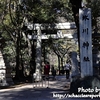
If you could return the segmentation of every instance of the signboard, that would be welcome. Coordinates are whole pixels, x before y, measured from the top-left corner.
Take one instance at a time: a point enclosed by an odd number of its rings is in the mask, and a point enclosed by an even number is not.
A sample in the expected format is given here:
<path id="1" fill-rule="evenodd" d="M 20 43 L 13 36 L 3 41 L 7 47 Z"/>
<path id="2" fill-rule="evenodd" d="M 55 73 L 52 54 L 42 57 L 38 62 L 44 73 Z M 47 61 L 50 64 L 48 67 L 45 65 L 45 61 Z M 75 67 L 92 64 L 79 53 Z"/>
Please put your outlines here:
<path id="1" fill-rule="evenodd" d="M 92 58 L 92 38 L 91 23 L 91 9 L 89 8 L 82 8 L 84 9 L 79 9 L 79 22 L 80 28 L 79 26 L 80 30 L 80 59 L 81 73 L 81 77 L 90 76 L 94 75 L 93 74 Z"/>

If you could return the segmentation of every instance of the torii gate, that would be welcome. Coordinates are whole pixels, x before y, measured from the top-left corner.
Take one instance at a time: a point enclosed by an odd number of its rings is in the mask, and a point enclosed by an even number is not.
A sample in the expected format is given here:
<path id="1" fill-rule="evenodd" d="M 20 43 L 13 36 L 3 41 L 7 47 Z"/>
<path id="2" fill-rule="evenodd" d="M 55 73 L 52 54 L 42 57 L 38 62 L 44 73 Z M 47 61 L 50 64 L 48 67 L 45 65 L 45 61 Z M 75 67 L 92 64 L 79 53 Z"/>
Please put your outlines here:
<path id="1" fill-rule="evenodd" d="M 80 28 L 79 26 L 80 32 L 80 57 L 81 73 L 81 77 L 90 76 L 94 75 L 93 74 L 92 58 L 92 44 L 91 33 L 92 35 L 91 28 L 91 9 L 87 8 L 82 8 L 84 9 L 80 9 L 79 12 L 79 22 Z M 37 30 L 37 35 L 35 37 L 31 37 L 34 38 L 32 39 L 37 38 L 36 54 L 36 70 L 37 80 L 40 80 L 41 78 L 41 64 L 40 66 L 41 62 L 41 41 L 43 37 L 42 33 L 41 35 L 41 30 L 44 30 L 44 28 L 45 30 L 45 25 L 39 24 L 35 24 L 34 26 L 34 30 Z M 59 24 L 49 25 L 51 24 L 47 25 L 46 26 L 48 26 L 49 29 L 52 29 L 53 26 L 53 29 L 61 30 L 65 29 L 63 30 L 72 29 L 76 29 L 75 23 L 57 23 Z M 58 38 L 56 37 L 60 38 L 62 37 L 63 39 L 64 35 L 63 38 L 61 35 L 60 37 L 56 35 L 55 36 L 51 35 L 49 35 L 53 38 Z M 28 25 L 29 29 L 30 27 L 33 28 L 33 26 L 34 25 L 30 24 Z M 47 36 L 44 37 L 47 38 Z"/>
<path id="2" fill-rule="evenodd" d="M 81 77 L 90 76 L 94 75 L 93 74 L 92 58 L 92 41 L 91 37 L 92 39 L 91 35 L 92 37 L 91 26 L 91 9 L 89 8 L 83 8 L 85 9 L 80 9 L 79 12 L 79 16 L 80 28 L 79 26 L 80 30 L 80 61 L 81 73 Z M 41 79 L 41 75 L 39 74 L 41 74 L 40 70 L 41 66 L 40 63 L 41 65 L 41 40 L 44 39 L 48 39 L 49 34 L 47 37 L 47 35 L 43 35 L 41 34 L 41 30 L 44 30 L 45 29 L 44 25 L 39 24 L 35 24 L 35 30 L 37 30 L 37 35 L 31 38 L 34 38 L 32 39 L 37 38 L 36 54 L 36 70 L 37 80 L 40 80 Z M 53 28 L 58 30 L 58 34 L 56 35 L 49 35 L 53 38 L 61 38 L 68 37 L 68 34 L 62 35 L 63 34 L 59 34 L 59 30 L 72 29 L 76 29 L 75 23 L 57 23 L 59 24 L 55 24 L 53 27 Z M 51 26 L 52 25 L 47 25 L 50 30 Z M 75 71 L 74 72 L 75 74 Z"/>
<path id="3" fill-rule="evenodd" d="M 47 25 L 41 24 L 34 24 L 34 30 L 37 30 L 37 35 L 31 36 L 30 35 L 28 36 L 30 40 L 31 39 L 36 39 L 37 40 L 36 51 L 36 69 L 37 81 L 41 79 L 41 75 L 39 74 L 41 74 L 40 69 L 41 71 L 41 64 L 40 66 L 41 62 L 41 40 L 44 39 L 48 39 L 50 37 L 54 39 L 66 38 L 64 37 L 69 38 L 73 38 L 72 34 L 67 34 L 69 33 L 63 34 L 62 33 L 60 30 L 63 30 L 76 29 L 76 26 L 74 22 L 70 23 L 66 22 L 67 23 L 59 23 L 52 25 L 48 24 L 50 25 L 45 24 Z M 55 28 L 57 31 L 58 29 L 57 34 L 45 35 L 44 36 L 41 32 L 41 30 L 45 30 L 45 26 L 48 26 L 48 29 L 52 30 L 52 26 L 54 30 Z M 29 29 L 33 29 L 33 25 L 31 24 L 29 24 L 27 25 Z"/>

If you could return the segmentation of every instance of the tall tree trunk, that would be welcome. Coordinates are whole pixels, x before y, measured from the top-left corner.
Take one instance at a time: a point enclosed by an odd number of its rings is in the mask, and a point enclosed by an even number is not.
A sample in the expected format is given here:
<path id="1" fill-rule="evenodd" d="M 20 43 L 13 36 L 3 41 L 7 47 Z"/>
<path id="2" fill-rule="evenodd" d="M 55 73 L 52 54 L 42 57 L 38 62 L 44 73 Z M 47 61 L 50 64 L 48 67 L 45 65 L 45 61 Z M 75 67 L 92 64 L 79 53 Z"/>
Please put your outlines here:
<path id="1" fill-rule="evenodd" d="M 59 74 L 60 76 L 60 56 L 58 56 L 58 64 Z"/>
<path id="2" fill-rule="evenodd" d="M 63 57 L 61 57 L 61 66 L 63 70 Z"/>
<path id="3" fill-rule="evenodd" d="M 20 56 L 21 56 L 20 59 L 21 63 L 20 61 L 20 70 L 19 68 L 20 72 L 20 77 L 23 81 L 24 77 L 24 66 L 22 57 L 22 53 Z"/>
<path id="4" fill-rule="evenodd" d="M 19 74 L 19 70 L 20 62 L 20 58 L 19 54 L 21 53 L 19 53 L 20 47 L 20 36 L 19 38 L 20 34 L 18 30 L 17 34 L 18 34 L 16 45 L 16 73 L 15 77 L 18 81 L 20 77 Z"/>
<path id="5" fill-rule="evenodd" d="M 74 18 L 76 25 L 77 29 L 77 33 L 79 45 L 80 47 L 80 43 L 79 36 L 80 38 L 79 33 L 79 8 L 82 8 L 81 3 L 82 5 L 82 0 L 70 0 L 70 2 L 72 5 L 72 10 Z"/>
<path id="6" fill-rule="evenodd" d="M 36 56 L 36 48 L 35 50 L 36 47 L 35 42 L 37 41 L 33 40 L 32 48 L 31 61 L 30 60 L 31 65 L 30 66 L 31 70 L 31 74 L 32 76 L 34 72 L 35 73 L 36 68 L 36 64 L 35 60 Z"/>

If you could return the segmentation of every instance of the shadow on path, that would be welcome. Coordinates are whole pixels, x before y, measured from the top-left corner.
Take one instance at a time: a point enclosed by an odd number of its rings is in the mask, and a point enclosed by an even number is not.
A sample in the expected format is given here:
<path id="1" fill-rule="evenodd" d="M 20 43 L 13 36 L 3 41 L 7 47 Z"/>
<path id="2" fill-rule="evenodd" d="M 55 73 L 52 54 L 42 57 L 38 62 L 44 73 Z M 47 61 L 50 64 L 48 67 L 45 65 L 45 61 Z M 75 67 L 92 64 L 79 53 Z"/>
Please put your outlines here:
<path id="1" fill-rule="evenodd" d="M 60 76 L 62 77 L 57 77 L 57 80 L 53 81 L 50 81 L 49 84 L 49 88 L 43 87 L 39 87 L 33 88 L 33 84 L 29 84 L 19 87 L 8 89 L 4 89 L 0 90 L 0 100 L 74 100 L 72 99 L 77 100 L 91 100 L 91 99 L 81 98 L 67 98 L 63 97 L 65 98 L 61 97 L 64 99 L 60 99 L 61 96 L 63 96 L 69 92 L 68 90 L 69 89 L 65 87 L 67 83 L 68 85 L 69 83 L 70 82 L 66 81 L 65 77 Z M 100 100 L 98 99 L 93 99 L 94 100 Z M 53 97 L 54 96 L 56 97 Z"/>

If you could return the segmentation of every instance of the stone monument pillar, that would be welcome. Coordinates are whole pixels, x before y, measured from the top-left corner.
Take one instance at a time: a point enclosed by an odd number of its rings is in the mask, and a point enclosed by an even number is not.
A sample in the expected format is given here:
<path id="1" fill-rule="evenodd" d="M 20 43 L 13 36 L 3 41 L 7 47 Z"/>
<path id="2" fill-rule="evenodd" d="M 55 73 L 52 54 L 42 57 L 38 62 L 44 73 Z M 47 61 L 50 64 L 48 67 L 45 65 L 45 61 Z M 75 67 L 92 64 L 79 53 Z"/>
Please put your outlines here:
<path id="1" fill-rule="evenodd" d="M 80 30 L 80 59 L 81 73 L 81 77 L 84 78 L 86 76 L 93 76 L 93 71 L 92 56 L 92 35 L 91 20 L 91 9 L 89 8 L 82 8 L 84 9 L 79 9 L 79 24 L 80 28 L 79 26 Z"/>
<path id="2" fill-rule="evenodd" d="M 71 80 L 71 82 L 75 80 L 80 77 L 79 67 L 77 57 L 77 53 L 74 51 L 73 51 L 70 56 L 71 56 L 71 63 L 72 65 L 70 78 Z"/>
<path id="3" fill-rule="evenodd" d="M 4 86 L 8 85 L 6 81 L 6 68 L 3 57 L 1 51 L 0 52 L 0 86 Z"/>

